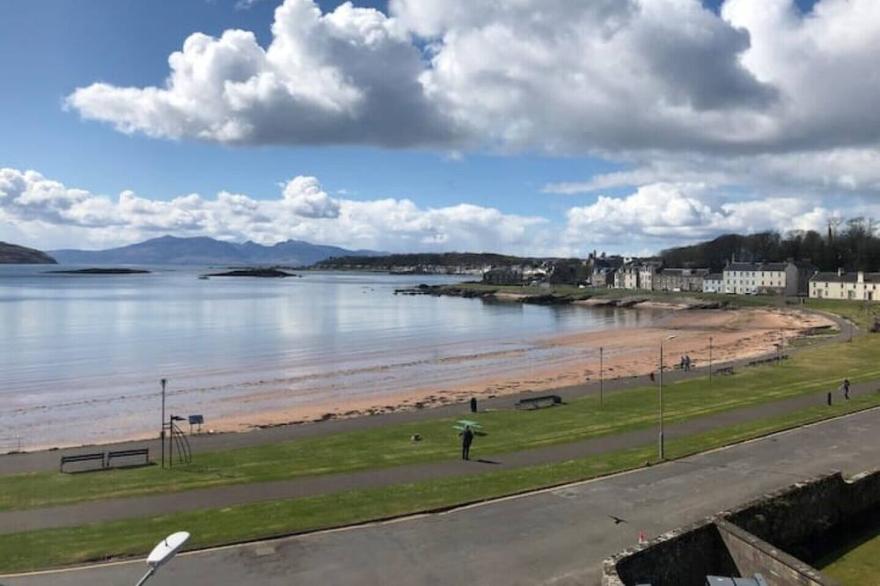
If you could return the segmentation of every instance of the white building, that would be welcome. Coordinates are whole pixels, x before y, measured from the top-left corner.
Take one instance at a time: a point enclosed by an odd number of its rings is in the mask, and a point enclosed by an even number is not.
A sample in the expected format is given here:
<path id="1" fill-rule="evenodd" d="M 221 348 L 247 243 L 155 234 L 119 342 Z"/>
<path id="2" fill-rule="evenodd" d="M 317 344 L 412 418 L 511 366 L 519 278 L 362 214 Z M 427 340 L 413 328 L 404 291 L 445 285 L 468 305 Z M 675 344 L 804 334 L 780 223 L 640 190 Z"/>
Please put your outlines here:
<path id="1" fill-rule="evenodd" d="M 703 286 L 702 291 L 706 293 L 724 293 L 724 288 L 723 273 L 712 273 L 703 278 Z"/>
<path id="2" fill-rule="evenodd" d="M 880 299 L 880 273 L 851 272 L 845 274 L 842 269 L 835 273 L 816 273 L 809 281 L 809 297 L 820 299 L 838 299 L 872 301 Z"/>
<path id="3" fill-rule="evenodd" d="M 614 287 L 622 289 L 635 289 L 639 288 L 639 266 L 634 263 L 626 263 L 615 272 L 614 279 Z"/>
<path id="4" fill-rule="evenodd" d="M 807 284 L 813 271 L 809 265 L 790 262 L 770 262 L 766 263 L 732 262 L 723 269 L 723 292 L 731 294 L 779 294 L 790 295 L 807 294 L 808 290 Z"/>
<path id="5" fill-rule="evenodd" d="M 653 290 L 657 288 L 655 283 L 657 274 L 660 269 L 660 263 L 650 262 L 639 264 L 638 271 L 638 278 L 637 289 Z"/>

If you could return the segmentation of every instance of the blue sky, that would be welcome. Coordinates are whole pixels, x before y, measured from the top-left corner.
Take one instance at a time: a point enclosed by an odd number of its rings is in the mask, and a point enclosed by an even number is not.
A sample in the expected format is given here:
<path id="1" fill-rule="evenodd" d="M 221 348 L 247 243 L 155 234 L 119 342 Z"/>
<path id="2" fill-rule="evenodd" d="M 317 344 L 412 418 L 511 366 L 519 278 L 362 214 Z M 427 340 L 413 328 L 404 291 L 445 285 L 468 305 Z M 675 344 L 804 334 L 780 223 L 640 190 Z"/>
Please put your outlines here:
<path id="1" fill-rule="evenodd" d="M 732 231 L 820 227 L 829 215 L 857 213 L 877 188 L 876 177 L 852 170 L 859 161 L 874 161 L 878 137 L 874 115 L 858 126 L 860 104 L 815 100 L 824 108 L 842 109 L 835 128 L 792 128 L 813 105 L 789 100 L 802 84 L 784 47 L 773 45 L 773 29 L 794 45 L 859 20 L 845 12 L 872 9 L 862 0 L 847 8 L 838 0 L 799 0 L 788 15 L 764 15 L 757 0 L 706 1 L 703 15 L 696 0 L 656 9 L 661 0 L 631 0 L 645 22 L 633 27 L 631 47 L 592 47 L 615 15 L 545 5 L 545 20 L 560 31 L 571 26 L 585 43 L 540 45 L 547 32 L 524 30 L 526 19 L 451 0 L 439 17 L 426 0 L 403 0 L 392 10 L 383 2 L 355 2 L 357 8 L 374 7 L 406 24 L 410 41 L 389 33 L 388 47 L 406 68 L 413 45 L 421 54 L 423 74 L 400 77 L 429 89 L 414 108 L 411 120 L 429 119 L 424 129 L 383 134 L 362 121 L 336 121 L 315 131 L 294 123 L 274 134 L 270 120 L 313 115 L 298 104 L 253 103 L 261 117 L 242 120 L 257 130 L 232 140 L 196 130 L 166 131 L 158 119 L 142 120 L 146 97 L 123 94 L 121 88 L 163 88 L 169 75 L 168 58 L 196 31 L 218 38 L 228 29 L 251 31 L 264 50 L 274 41 L 270 29 L 279 0 L 258 0 L 245 10 L 234 0 L 90 0 L 5 0 L 0 7 L 0 61 L 6 90 L 0 93 L 0 165 L 17 177 L 30 169 L 64 188 L 114 200 L 127 189 L 147 201 L 167 202 L 193 192 L 210 201 L 224 191 L 268 201 L 278 200 L 286 183 L 298 175 L 317 178 L 316 193 L 343 215 L 322 213 L 253 233 L 263 241 L 300 237 L 353 246 L 380 246 L 391 249 L 461 249 L 477 245 L 517 252 L 581 253 L 595 248 L 637 253 Z M 220 220 L 216 209 L 182 220 L 176 204 L 160 212 L 178 215 L 174 221 L 132 219 L 128 225 L 71 213 L 82 202 L 65 191 L 52 212 L 42 215 L 20 203 L 0 210 L 0 238 L 44 247 L 113 245 L 165 231 L 240 239 L 253 236 L 247 226 Z M 877 27 L 866 23 L 863 43 L 844 55 L 852 61 L 841 87 L 876 98 L 876 83 L 861 79 L 876 43 Z M 405 226 L 376 224 L 383 211 L 344 203 L 411 200 Z M 342 62 L 323 62 L 360 92 L 364 72 L 385 62 L 351 65 L 351 55 Z M 390 66 L 385 94 L 411 104 Z M 114 89 L 110 97 L 84 91 L 81 100 L 70 101 L 73 93 L 101 82 Z M 510 30 L 509 50 L 491 44 L 488 30 Z M 785 212 L 771 219 L 757 204 L 774 197 Z M 826 160 L 841 167 L 819 175 L 802 170 Z M 699 38 L 685 37 L 683 18 L 708 31 Z M 329 60 L 349 49 L 334 47 L 304 58 Z M 366 104 L 364 117 L 389 115 L 380 104 Z M 556 57 L 538 67 L 531 57 L 557 51 Z M 325 17 L 341 3 L 323 0 L 318 6 Z M 224 123 L 232 114 L 225 110 L 204 124 Z M 170 115 L 189 121 L 194 113 L 170 109 Z M 456 48 L 449 32 L 473 44 Z M 281 68 L 295 87 L 301 78 Z M 488 234 L 502 223 L 511 233 Z M 450 210 L 460 203 L 480 209 Z"/>
<path id="2" fill-rule="evenodd" d="M 98 80 L 120 85 L 160 85 L 168 74 L 167 55 L 180 48 L 186 36 L 197 31 L 217 36 L 230 27 L 254 31 L 263 45 L 271 40 L 270 27 L 276 2 L 264 0 L 247 9 L 236 9 L 236 0 L 153 2 L 141 0 L 95 0 L 87 2 L 48 0 L 6 0 L 0 8 L 0 64 L 13 91 L 0 93 L 0 121 L 6 138 L 0 144 L 0 164 L 21 169 L 37 169 L 44 175 L 103 194 L 116 194 L 128 188 L 151 198 L 164 199 L 193 192 L 212 194 L 221 190 L 247 193 L 257 197 L 276 197 L 279 183 L 299 174 L 318 176 L 328 191 L 345 190 L 351 198 L 407 197 L 425 205 L 440 206 L 469 201 L 526 214 L 544 213 L 561 216 L 564 202 L 539 195 L 545 182 L 577 179 L 617 166 L 593 158 L 528 155 L 505 156 L 475 153 L 454 160 L 448 152 L 424 149 L 398 150 L 363 147 L 269 147 L 247 148 L 152 140 L 146 137 L 121 135 L 99 124 L 80 121 L 78 114 L 62 109 L 64 97 L 77 88 Z M 333 10 L 340 2 L 320 2 L 323 10 Z M 359 6 L 385 7 L 385 2 L 358 2 Z"/>

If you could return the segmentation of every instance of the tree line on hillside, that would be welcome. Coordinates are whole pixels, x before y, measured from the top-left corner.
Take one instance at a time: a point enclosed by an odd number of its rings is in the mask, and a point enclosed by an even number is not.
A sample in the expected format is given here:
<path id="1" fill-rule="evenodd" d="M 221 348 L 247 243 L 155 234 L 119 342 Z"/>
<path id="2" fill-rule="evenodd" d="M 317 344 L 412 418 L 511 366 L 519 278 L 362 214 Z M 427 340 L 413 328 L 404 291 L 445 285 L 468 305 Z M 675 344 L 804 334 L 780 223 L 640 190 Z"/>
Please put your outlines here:
<path id="1" fill-rule="evenodd" d="M 809 262 L 822 271 L 836 271 L 839 267 L 849 271 L 880 271 L 880 239 L 876 234 L 879 224 L 871 218 L 857 217 L 847 220 L 835 219 L 830 222 L 825 233 L 799 230 L 782 234 L 772 231 L 743 236 L 734 234 L 724 235 L 713 240 L 693 245 L 668 249 L 661 252 L 661 257 L 667 266 L 684 267 L 708 267 L 714 271 L 719 271 L 733 258 L 739 261 L 785 261 L 791 259 L 796 261 Z"/>
<path id="2" fill-rule="evenodd" d="M 448 253 L 429 253 L 395 254 L 380 256 L 354 256 L 332 257 L 315 264 L 315 268 L 324 269 L 343 269 L 349 267 L 371 268 L 377 270 L 393 267 L 436 266 L 454 267 L 463 266 L 509 266 L 536 263 L 536 260 L 492 253 L 465 253 L 452 252 Z"/>

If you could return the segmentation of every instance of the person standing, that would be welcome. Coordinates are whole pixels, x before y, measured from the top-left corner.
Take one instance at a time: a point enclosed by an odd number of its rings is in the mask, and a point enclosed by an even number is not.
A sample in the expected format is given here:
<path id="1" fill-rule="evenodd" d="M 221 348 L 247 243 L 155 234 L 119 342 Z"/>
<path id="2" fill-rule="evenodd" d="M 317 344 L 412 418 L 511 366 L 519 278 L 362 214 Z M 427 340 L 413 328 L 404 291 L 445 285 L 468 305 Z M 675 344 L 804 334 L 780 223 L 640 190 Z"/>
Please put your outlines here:
<path id="1" fill-rule="evenodd" d="M 476 413 L 477 411 L 477 399 L 473 396 L 470 400 L 470 412 L 472 413 Z"/>
<path id="2" fill-rule="evenodd" d="M 850 396 L 849 398 L 850 381 L 847 379 L 845 379 L 842 385 L 843 392 L 845 401 L 850 399 Z"/>
<path id="3" fill-rule="evenodd" d="M 470 448 L 474 438 L 474 434 L 469 425 L 466 425 L 463 431 L 459 434 L 462 439 L 462 460 L 469 460 L 469 456 Z"/>

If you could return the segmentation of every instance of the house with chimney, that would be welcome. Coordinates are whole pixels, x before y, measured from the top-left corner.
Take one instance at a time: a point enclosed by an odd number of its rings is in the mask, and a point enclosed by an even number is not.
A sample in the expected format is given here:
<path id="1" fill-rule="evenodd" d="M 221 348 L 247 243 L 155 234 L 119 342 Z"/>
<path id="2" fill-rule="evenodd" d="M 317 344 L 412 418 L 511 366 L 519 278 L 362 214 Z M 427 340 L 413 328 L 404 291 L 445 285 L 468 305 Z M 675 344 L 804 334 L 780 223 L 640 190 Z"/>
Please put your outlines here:
<path id="1" fill-rule="evenodd" d="M 638 262 L 634 261 L 630 261 L 623 264 L 614 274 L 614 288 L 621 289 L 638 289 L 640 285 L 640 266 Z"/>
<path id="2" fill-rule="evenodd" d="M 819 272 L 814 274 L 809 282 L 809 297 L 817 299 L 836 299 L 870 301 L 880 300 L 880 273 L 873 273 L 860 271 L 856 272 L 844 272 L 842 268 L 835 272 Z"/>
<path id="3" fill-rule="evenodd" d="M 702 291 L 705 293 L 724 293 L 724 288 L 723 273 L 710 273 L 703 278 L 702 287 Z"/>
<path id="4" fill-rule="evenodd" d="M 653 278 L 654 286 L 654 290 L 674 292 L 702 292 L 704 278 L 709 275 L 709 269 L 701 268 L 665 268 L 656 273 Z"/>
<path id="5" fill-rule="evenodd" d="M 748 262 L 732 261 L 725 266 L 722 273 L 724 292 L 731 294 L 773 294 L 791 296 L 808 295 L 810 278 L 816 270 L 810 264 L 790 261 L 782 262 Z"/>

